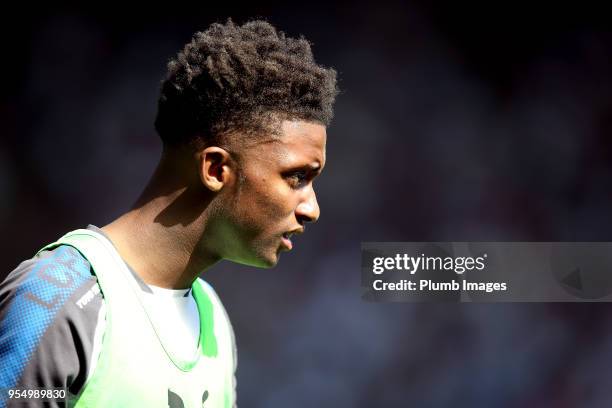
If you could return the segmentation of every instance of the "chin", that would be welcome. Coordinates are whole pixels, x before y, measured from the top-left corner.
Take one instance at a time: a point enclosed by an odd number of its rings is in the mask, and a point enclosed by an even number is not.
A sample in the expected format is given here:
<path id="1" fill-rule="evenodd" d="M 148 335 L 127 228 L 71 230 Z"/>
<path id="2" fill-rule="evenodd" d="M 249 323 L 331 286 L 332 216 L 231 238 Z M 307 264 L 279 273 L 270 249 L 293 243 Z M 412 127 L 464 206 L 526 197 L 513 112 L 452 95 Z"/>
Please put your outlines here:
<path id="1" fill-rule="evenodd" d="M 282 250 L 280 248 L 275 250 L 273 249 L 265 251 L 259 251 L 254 253 L 253 260 L 254 261 L 252 265 L 261 268 L 269 269 L 274 267 L 278 264 Z"/>
<path id="2" fill-rule="evenodd" d="M 257 266 L 259 267 L 268 269 L 276 266 L 279 260 L 279 259 L 278 255 L 275 255 L 271 257 L 266 257 L 261 259 L 261 264 Z"/>
<path id="3" fill-rule="evenodd" d="M 242 260 L 238 261 L 238 263 L 254 267 L 265 269 L 269 269 L 274 267 L 277 265 L 279 258 L 279 254 L 273 254 L 269 255 L 259 255 L 250 259 L 246 260 Z"/>

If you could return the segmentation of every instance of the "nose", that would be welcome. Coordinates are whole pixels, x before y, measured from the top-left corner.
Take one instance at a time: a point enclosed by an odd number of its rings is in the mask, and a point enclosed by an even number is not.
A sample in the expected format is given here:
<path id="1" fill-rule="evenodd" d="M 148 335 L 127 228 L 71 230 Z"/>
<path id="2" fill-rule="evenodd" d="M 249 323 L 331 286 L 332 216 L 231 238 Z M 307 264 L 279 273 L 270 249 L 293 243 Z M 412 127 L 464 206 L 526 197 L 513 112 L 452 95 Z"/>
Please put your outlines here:
<path id="1" fill-rule="evenodd" d="M 316 196 L 314 189 L 310 188 L 307 194 L 303 199 L 298 205 L 295 211 L 297 220 L 301 224 L 308 222 L 316 222 L 320 215 L 320 209 L 317 201 Z"/>

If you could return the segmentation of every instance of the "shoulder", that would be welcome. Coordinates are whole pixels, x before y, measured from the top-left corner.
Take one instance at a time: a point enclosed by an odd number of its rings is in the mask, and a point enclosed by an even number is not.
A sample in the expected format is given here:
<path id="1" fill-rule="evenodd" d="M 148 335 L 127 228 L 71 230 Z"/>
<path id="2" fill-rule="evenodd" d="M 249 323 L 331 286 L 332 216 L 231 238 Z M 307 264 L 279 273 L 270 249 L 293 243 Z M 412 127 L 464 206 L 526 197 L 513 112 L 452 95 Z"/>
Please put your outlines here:
<path id="1" fill-rule="evenodd" d="M 230 321 L 229 316 L 219 297 L 211 285 L 207 282 L 200 278 L 198 278 L 197 281 L 211 303 L 214 311 L 214 315 L 222 319 L 227 325 L 232 337 L 233 337 L 233 329 Z"/>
<path id="2" fill-rule="evenodd" d="M 227 317 L 227 313 L 220 298 L 212 286 L 202 278 L 197 278 L 197 281 L 204 292 L 210 300 L 215 308 L 219 310 Z"/>
<path id="3" fill-rule="evenodd" d="M 73 247 L 62 245 L 50 250 L 42 251 L 34 257 L 21 263 L 16 269 L 12 271 L 0 285 L 0 313 L 0 317 L 4 320 L 10 317 L 10 312 L 15 309 L 30 313 L 27 317 L 37 321 L 44 321 L 49 317 L 57 313 L 71 296 L 78 292 L 84 284 L 96 282 L 96 279 L 87 260 Z"/>
<path id="4" fill-rule="evenodd" d="M 0 327 L 2 366 L 0 370 L 0 386 L 8 387 L 17 385 L 70 387 L 84 377 L 83 369 L 87 367 L 88 354 L 91 350 L 95 331 L 103 301 L 96 279 L 87 260 L 73 247 L 63 245 L 50 250 L 42 251 L 33 258 L 23 262 L 0 284 Z"/>
<path id="5" fill-rule="evenodd" d="M 207 282 L 203 279 L 199 277 L 195 280 L 200 284 L 200 287 L 205 291 L 207 295 L 212 296 L 215 298 L 213 299 L 220 301 L 220 300 L 213 287 Z"/>
<path id="6" fill-rule="evenodd" d="M 211 285 L 207 282 L 201 278 L 198 278 L 197 281 L 208 296 L 215 307 L 218 316 L 221 316 L 227 328 L 231 345 L 231 350 L 232 356 L 234 363 L 234 370 L 236 369 L 237 361 L 237 355 L 236 342 L 234 330 L 230 319 L 228 314 L 219 297 Z"/>
<path id="7" fill-rule="evenodd" d="M 18 306 L 24 307 L 28 310 L 36 311 L 37 315 L 32 317 L 41 317 L 45 314 L 56 312 L 71 295 L 78 291 L 79 287 L 88 282 L 95 282 L 96 278 L 92 275 L 89 263 L 74 247 L 62 245 L 50 250 L 42 251 L 34 257 L 21 263 L 16 269 L 12 271 L 0 285 L 0 310 L 5 313 Z"/>

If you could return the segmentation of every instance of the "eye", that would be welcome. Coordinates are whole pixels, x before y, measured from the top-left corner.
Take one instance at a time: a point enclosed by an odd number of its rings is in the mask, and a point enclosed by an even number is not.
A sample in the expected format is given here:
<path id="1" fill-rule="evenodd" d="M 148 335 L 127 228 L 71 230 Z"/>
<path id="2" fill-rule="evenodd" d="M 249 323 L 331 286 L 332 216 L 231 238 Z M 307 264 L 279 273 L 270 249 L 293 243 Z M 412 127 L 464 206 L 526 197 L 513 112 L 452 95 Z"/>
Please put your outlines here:
<path id="1" fill-rule="evenodd" d="M 308 174 L 304 171 L 296 171 L 298 172 L 294 172 L 287 175 L 286 178 L 288 182 L 292 188 L 298 188 L 302 186 L 308 179 Z"/>

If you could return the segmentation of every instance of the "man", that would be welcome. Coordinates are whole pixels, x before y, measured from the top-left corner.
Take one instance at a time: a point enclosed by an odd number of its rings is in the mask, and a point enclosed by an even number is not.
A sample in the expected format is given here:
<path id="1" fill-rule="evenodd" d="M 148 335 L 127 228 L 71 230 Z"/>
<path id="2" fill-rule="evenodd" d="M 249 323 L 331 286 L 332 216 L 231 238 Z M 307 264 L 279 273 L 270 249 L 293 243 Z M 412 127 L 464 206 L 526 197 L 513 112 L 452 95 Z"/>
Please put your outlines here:
<path id="1" fill-rule="evenodd" d="M 234 407 L 236 359 L 233 332 L 223 306 L 212 289 L 198 276 L 222 259 L 259 267 L 274 267 L 282 251 L 292 250 L 292 235 L 302 233 L 307 222 L 315 222 L 320 214 L 312 182 L 325 166 L 326 127 L 332 118 L 332 106 L 337 92 L 335 71 L 315 64 L 307 40 L 289 38 L 264 21 L 252 21 L 240 26 L 228 20 L 226 24 L 214 24 L 199 34 L 168 64 L 168 74 L 162 84 L 155 127 L 163 142 L 163 153 L 154 175 L 131 210 L 100 230 L 94 226 L 68 233 L 17 267 L 0 286 L 0 386 L 4 395 L 0 406 L 9 405 L 19 397 L 31 406 L 39 406 L 45 397 L 28 397 L 36 388 L 65 389 L 69 407 Z"/>

